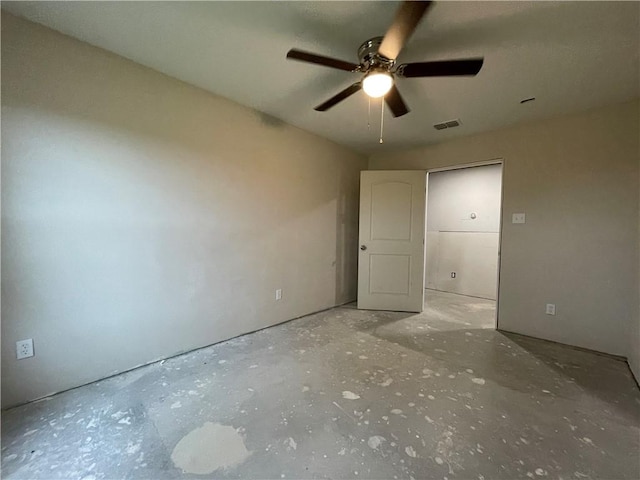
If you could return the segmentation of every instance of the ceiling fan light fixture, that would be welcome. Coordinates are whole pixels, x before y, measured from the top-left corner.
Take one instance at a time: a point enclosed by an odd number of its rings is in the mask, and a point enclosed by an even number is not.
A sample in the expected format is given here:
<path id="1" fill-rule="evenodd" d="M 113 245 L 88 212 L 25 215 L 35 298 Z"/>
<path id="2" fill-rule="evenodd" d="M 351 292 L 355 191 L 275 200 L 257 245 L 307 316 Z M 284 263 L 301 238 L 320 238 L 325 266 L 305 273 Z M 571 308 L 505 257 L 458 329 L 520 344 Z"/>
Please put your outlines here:
<path id="1" fill-rule="evenodd" d="M 384 96 L 390 90 L 393 85 L 393 78 L 390 73 L 381 71 L 373 71 L 365 76 L 362 83 L 363 89 L 368 96 L 374 98 L 378 98 Z"/>

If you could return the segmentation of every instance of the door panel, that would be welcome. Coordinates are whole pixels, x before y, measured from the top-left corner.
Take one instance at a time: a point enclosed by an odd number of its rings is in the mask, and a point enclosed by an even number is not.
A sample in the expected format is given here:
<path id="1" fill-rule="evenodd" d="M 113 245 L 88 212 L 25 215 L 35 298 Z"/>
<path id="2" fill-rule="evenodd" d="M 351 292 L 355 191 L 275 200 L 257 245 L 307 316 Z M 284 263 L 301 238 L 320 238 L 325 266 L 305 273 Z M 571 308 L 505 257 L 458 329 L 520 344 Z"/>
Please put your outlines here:
<path id="1" fill-rule="evenodd" d="M 410 284 L 410 255 L 374 254 L 369 255 L 370 263 L 370 283 L 369 294 L 389 294 L 408 295 Z"/>
<path id="2" fill-rule="evenodd" d="M 421 312 L 423 307 L 424 281 L 424 252 L 426 171 L 363 171 L 361 176 L 360 223 L 360 243 L 358 291 L 358 308 L 367 309 Z"/>
<path id="3" fill-rule="evenodd" d="M 410 240 L 411 236 L 411 218 L 412 184 L 396 182 L 373 184 L 371 188 L 371 240 Z"/>

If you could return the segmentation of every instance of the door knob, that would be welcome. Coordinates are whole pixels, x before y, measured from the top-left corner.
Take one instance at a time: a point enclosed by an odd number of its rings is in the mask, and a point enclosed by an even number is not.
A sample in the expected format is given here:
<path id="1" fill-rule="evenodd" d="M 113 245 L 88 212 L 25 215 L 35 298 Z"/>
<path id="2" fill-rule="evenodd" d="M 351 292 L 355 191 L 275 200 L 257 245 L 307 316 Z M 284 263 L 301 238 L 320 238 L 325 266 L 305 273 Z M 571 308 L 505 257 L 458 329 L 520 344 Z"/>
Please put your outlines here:
<path id="1" fill-rule="evenodd" d="M 361 245 L 360 248 L 360 250 L 364 251 L 368 249 L 367 248 L 366 245 Z"/>

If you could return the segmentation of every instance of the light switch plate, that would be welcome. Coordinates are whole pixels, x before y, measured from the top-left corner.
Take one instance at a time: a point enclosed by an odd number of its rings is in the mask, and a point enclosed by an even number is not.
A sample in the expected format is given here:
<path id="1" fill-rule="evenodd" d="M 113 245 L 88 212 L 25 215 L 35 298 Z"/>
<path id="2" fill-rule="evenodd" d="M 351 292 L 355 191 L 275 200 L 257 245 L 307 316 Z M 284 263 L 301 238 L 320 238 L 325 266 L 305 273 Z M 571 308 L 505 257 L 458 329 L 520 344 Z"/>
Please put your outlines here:
<path id="1" fill-rule="evenodd" d="M 515 213 L 513 214 L 512 215 L 512 223 L 515 224 L 524 224 L 525 222 L 525 213 Z"/>

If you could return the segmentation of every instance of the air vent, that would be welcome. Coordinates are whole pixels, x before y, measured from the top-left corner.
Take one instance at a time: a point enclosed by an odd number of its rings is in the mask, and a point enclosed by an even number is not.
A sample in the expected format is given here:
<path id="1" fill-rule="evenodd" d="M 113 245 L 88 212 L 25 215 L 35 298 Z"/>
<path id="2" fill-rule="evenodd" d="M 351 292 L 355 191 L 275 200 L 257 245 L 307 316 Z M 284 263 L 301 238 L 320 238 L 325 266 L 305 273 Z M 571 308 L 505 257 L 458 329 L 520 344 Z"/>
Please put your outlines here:
<path id="1" fill-rule="evenodd" d="M 441 130 L 449 128 L 453 128 L 459 126 L 461 123 L 459 119 L 456 119 L 448 121 L 433 125 L 436 130 Z"/>

